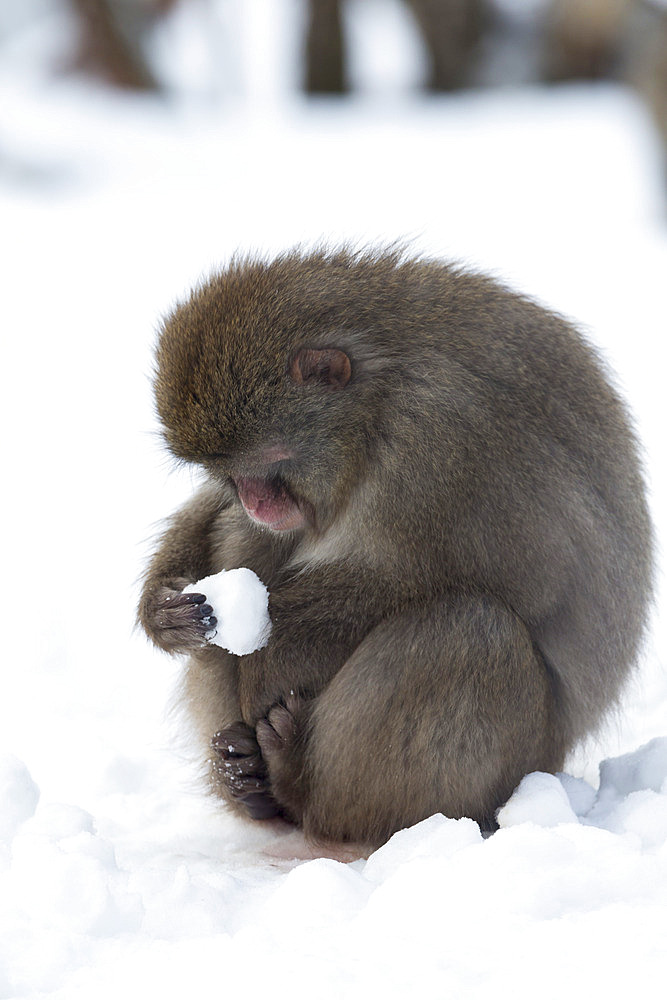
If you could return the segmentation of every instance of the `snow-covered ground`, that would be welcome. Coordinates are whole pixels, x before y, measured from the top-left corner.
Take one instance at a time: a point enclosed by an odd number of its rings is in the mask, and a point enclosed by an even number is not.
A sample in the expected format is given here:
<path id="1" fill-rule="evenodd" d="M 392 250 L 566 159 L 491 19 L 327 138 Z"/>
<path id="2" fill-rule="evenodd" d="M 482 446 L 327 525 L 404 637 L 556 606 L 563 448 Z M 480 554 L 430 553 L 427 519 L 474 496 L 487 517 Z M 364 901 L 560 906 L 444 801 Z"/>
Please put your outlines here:
<path id="1" fill-rule="evenodd" d="M 0 718 L 0 997 L 90 998 L 227 996 L 233 988 L 298 997 L 532 997 L 659 995 L 667 964 L 667 620 L 662 580 L 650 643 L 618 718 L 568 762 L 569 777 L 529 776 L 500 815 L 500 832 L 484 840 L 473 822 L 436 816 L 398 835 L 367 860 L 302 859 L 308 851 L 299 837 L 276 823 L 245 825 L 202 796 L 182 732 L 166 711 L 180 665 L 153 651 L 133 627 L 138 580 L 156 522 L 191 492 L 190 474 L 170 471 L 156 435 L 150 392 L 151 349 L 157 318 L 191 283 L 239 248 L 271 252 L 301 241 L 411 239 L 416 249 L 482 266 L 580 322 L 607 355 L 632 406 L 645 450 L 653 511 L 663 546 L 667 524 L 664 364 L 667 327 L 667 220 L 657 147 L 643 110 L 630 94 L 614 87 L 482 92 L 431 100 L 400 92 L 388 100 L 366 90 L 351 100 L 307 102 L 290 93 L 290 66 L 265 21 L 271 15 L 285 47 L 289 33 L 274 11 L 292 6 L 248 0 L 244 28 L 257 43 L 236 54 L 253 72 L 233 96 L 207 105 L 195 95 L 165 106 L 23 72 L 9 58 L 0 74 L 0 260 L 3 355 L 2 656 Z M 415 65 L 411 48 L 403 62 L 407 80 Z"/>

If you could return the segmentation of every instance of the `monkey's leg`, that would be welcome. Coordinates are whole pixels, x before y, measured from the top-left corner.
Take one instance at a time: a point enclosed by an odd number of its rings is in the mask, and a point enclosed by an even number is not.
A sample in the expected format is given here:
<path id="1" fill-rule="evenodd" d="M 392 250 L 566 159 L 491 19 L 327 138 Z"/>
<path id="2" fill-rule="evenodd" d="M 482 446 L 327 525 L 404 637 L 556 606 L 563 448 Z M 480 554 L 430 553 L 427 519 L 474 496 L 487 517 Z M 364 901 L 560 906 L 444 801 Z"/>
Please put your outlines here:
<path id="1" fill-rule="evenodd" d="M 199 649 L 187 660 L 177 703 L 185 706 L 192 722 L 191 736 L 203 760 L 207 762 L 208 777 L 213 791 L 222 797 L 240 814 L 255 819 L 263 819 L 277 814 L 279 809 L 271 795 L 267 771 L 253 729 L 241 720 L 241 711 L 238 692 L 238 658 L 217 647 L 209 645 Z"/>
<path id="2" fill-rule="evenodd" d="M 505 801 L 524 774 L 536 769 L 552 771 L 561 766 L 565 748 L 555 729 L 555 697 L 549 675 L 522 622 L 509 608 L 491 597 L 454 595 L 425 609 L 408 611 L 374 628 L 319 697 L 307 704 L 275 708 L 257 726 L 257 738 L 268 768 L 273 796 L 309 836 L 382 843 L 395 831 L 440 811 L 451 817 L 470 816 L 485 824 L 493 821 L 495 809 Z"/>

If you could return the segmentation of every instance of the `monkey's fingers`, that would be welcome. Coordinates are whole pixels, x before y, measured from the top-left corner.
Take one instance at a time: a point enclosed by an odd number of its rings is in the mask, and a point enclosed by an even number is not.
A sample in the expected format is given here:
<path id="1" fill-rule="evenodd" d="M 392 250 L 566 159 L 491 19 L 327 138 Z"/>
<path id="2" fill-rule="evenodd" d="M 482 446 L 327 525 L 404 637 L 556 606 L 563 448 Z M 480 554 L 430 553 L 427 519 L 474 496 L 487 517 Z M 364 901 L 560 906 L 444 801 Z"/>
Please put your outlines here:
<path id="1" fill-rule="evenodd" d="M 165 628 L 178 628 L 192 626 L 201 626 L 203 632 L 210 631 L 217 626 L 218 619 L 213 613 L 213 609 L 208 603 L 190 608 L 178 609 L 171 608 L 169 613 L 162 613 L 159 623 Z"/>
<path id="2" fill-rule="evenodd" d="M 168 604 L 172 607 L 180 607 L 184 605 L 202 605 L 206 600 L 206 595 L 199 593 L 186 593 L 174 591 L 163 598 L 163 603 Z"/>
<path id="3" fill-rule="evenodd" d="M 204 645 L 207 639 L 217 626 L 217 619 L 210 604 L 206 603 L 205 595 L 196 593 L 188 594 L 163 586 L 153 595 L 144 615 L 144 622 L 146 629 L 160 647 L 171 652 L 184 652 Z"/>
<path id="4" fill-rule="evenodd" d="M 176 594 L 175 596 L 167 595 L 157 604 L 156 617 L 157 623 L 160 627 L 170 629 L 179 628 L 200 627 L 202 634 L 214 628 L 217 624 L 217 619 L 213 613 L 212 605 L 205 603 L 205 596 L 197 594 Z"/>

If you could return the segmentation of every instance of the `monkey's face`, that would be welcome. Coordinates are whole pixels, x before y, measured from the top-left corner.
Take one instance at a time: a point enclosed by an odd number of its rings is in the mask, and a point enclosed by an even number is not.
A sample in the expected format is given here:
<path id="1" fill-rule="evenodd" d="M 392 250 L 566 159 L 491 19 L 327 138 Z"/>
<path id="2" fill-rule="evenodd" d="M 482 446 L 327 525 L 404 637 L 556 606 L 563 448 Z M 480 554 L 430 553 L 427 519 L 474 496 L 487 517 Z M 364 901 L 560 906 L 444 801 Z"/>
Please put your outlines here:
<path id="1" fill-rule="evenodd" d="M 274 323 L 273 336 L 255 333 L 259 326 L 256 315 L 232 326 L 227 315 L 223 319 L 195 299 L 175 312 L 165 326 L 157 352 L 156 398 L 168 446 L 177 457 L 200 465 L 236 499 L 252 522 L 277 532 L 305 529 L 324 530 L 341 506 L 355 476 L 359 444 L 346 395 L 355 391 L 351 357 L 339 347 L 294 345 L 294 336 Z"/>
<path id="2" fill-rule="evenodd" d="M 320 455 L 314 454 L 311 440 L 300 433 L 304 424 L 303 413 L 300 420 L 283 423 L 282 432 L 272 443 L 264 442 L 258 454 L 249 456 L 251 464 L 257 464 L 261 475 L 238 475 L 233 478 L 238 497 L 245 511 L 253 521 L 277 531 L 292 530 L 315 524 L 321 519 L 323 503 L 331 499 L 331 476 L 327 482 L 326 494 L 316 508 L 314 500 L 318 492 L 315 473 Z M 319 422 L 326 421 L 327 411 L 332 409 L 328 394 L 345 389 L 351 377 L 351 361 L 346 353 L 336 348 L 300 348 L 289 357 L 287 367 L 287 392 L 291 397 L 295 389 L 294 411 L 308 407 L 307 394 L 314 395 L 315 409 L 320 411 Z"/>

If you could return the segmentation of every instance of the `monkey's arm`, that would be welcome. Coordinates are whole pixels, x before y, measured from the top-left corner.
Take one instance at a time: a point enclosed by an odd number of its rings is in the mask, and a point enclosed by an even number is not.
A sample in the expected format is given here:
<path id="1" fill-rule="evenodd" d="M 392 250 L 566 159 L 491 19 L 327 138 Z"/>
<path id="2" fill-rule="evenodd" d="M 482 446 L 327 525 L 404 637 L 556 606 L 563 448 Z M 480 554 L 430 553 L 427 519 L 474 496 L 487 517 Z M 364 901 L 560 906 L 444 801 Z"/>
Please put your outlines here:
<path id="1" fill-rule="evenodd" d="M 203 594 L 182 594 L 183 587 L 212 573 L 212 531 L 217 518 L 226 505 L 218 490 L 204 485 L 189 502 L 170 518 L 168 526 L 150 563 L 145 577 L 138 610 L 138 620 L 151 640 L 160 648 L 168 652 L 182 652 L 201 646 L 205 641 L 206 632 L 216 626 L 211 607 L 204 603 Z"/>

